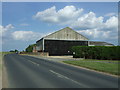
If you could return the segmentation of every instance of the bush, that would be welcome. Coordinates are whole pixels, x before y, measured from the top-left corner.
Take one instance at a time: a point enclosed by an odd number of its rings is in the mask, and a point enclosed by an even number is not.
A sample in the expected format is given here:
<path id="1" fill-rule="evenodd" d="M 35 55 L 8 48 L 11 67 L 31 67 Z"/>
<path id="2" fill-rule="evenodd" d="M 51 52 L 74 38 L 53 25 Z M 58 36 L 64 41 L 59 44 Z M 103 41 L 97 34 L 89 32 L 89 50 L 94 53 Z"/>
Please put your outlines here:
<path id="1" fill-rule="evenodd" d="M 26 49 L 26 52 L 33 52 L 33 47 L 37 44 L 31 44 L 33 45 L 29 45 Z"/>
<path id="2" fill-rule="evenodd" d="M 91 59 L 100 59 L 104 60 L 102 59 L 107 60 L 119 60 L 120 58 L 120 51 L 119 53 L 120 49 L 120 46 L 74 46 L 71 48 L 73 53 L 74 52 L 76 53 L 72 56 L 75 58 L 79 58 L 78 57 L 80 58 Z"/>

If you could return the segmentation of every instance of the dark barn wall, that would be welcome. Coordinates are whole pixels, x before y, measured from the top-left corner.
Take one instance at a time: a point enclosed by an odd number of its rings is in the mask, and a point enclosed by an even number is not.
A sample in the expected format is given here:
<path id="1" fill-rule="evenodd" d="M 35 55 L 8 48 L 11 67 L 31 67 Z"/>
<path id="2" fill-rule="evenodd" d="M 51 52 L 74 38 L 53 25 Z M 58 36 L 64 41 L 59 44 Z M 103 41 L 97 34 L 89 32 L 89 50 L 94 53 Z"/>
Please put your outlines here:
<path id="1" fill-rule="evenodd" d="M 45 52 L 49 52 L 49 55 L 71 55 L 74 53 L 71 52 L 67 52 L 70 51 L 70 48 L 73 46 L 88 46 L 88 41 L 72 41 L 58 40 L 45 40 L 44 42 L 44 46 Z"/>

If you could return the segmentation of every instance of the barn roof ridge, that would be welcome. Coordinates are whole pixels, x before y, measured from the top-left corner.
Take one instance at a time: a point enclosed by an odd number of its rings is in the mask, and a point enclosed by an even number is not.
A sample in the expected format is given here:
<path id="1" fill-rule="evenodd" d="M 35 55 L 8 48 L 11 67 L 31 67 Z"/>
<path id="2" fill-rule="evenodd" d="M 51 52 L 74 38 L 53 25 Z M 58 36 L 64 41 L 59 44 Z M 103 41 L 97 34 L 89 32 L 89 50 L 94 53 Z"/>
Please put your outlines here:
<path id="1" fill-rule="evenodd" d="M 86 38 L 89 40 L 89 39 L 76 31 L 69 27 L 65 27 L 65 28 L 58 30 L 54 32 L 43 37 L 44 38 L 48 36 L 56 33 L 63 30 L 68 29 L 72 30 L 73 31 Z"/>

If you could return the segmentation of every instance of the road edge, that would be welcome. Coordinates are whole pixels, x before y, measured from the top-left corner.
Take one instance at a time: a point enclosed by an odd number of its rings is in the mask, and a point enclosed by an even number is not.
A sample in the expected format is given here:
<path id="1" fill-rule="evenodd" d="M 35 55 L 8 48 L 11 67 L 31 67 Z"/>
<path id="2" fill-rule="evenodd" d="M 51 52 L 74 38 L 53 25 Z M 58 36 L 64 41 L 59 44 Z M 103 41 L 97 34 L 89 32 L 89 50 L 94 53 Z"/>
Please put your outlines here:
<path id="1" fill-rule="evenodd" d="M 65 60 L 61 61 L 54 61 L 52 62 L 56 62 L 64 64 L 78 68 L 84 69 L 87 70 L 96 72 L 102 74 L 111 76 L 119 78 L 118 77 L 120 78 L 120 76 L 112 74 L 109 73 L 96 70 L 84 67 L 71 64 L 66 63 L 62 62 Z M 26 55 L 29 56 L 34 57 L 40 59 L 40 57 L 33 56 L 31 55 Z M 46 58 L 41 58 L 49 61 L 51 61 Z"/>
<path id="2" fill-rule="evenodd" d="M 4 57 L 3 55 L 2 63 L 3 67 L 2 65 L 2 88 L 8 88 L 8 79 L 7 70 L 5 66 Z"/>

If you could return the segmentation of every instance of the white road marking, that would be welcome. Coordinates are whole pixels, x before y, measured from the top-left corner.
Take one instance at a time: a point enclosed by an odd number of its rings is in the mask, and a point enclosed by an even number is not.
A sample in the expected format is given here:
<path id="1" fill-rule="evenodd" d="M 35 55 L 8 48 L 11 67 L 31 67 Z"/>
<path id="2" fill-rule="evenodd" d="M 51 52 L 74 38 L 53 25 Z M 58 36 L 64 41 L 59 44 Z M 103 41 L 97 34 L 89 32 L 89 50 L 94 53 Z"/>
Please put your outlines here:
<path id="1" fill-rule="evenodd" d="M 91 88 L 87 86 L 74 80 L 67 77 L 54 71 L 52 70 L 48 70 L 51 72 L 57 75 L 58 77 L 63 78 L 64 78 L 73 82 L 77 84 L 86 88 Z"/>
<path id="2" fill-rule="evenodd" d="M 40 65 L 30 60 L 27 60 L 30 62 L 38 66 Z"/>

